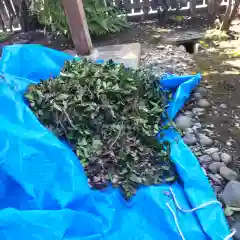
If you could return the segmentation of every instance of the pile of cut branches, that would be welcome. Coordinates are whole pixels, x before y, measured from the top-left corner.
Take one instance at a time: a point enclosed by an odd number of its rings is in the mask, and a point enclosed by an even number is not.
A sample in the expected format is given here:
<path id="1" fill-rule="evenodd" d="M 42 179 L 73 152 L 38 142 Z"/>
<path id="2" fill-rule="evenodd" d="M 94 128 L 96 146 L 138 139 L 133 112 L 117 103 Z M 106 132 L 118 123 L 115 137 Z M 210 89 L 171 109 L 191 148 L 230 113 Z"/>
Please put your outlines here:
<path id="1" fill-rule="evenodd" d="M 166 109 L 166 94 L 159 89 L 159 80 L 154 76 L 143 70 L 126 69 L 123 65 L 116 65 L 111 61 L 103 65 L 97 64 L 85 60 L 67 62 L 63 70 L 58 78 L 44 81 L 37 85 L 30 85 L 25 95 L 31 108 L 35 113 L 43 125 L 52 131 L 61 139 L 67 141 L 80 160 L 85 169 L 91 186 L 100 189 L 106 187 L 109 181 L 116 187 L 121 187 L 126 198 L 132 196 L 140 185 L 150 185 L 174 181 L 176 176 L 173 165 L 169 159 L 170 146 L 166 141 L 163 145 L 157 142 L 156 137 L 161 122 L 167 120 L 162 117 Z"/>

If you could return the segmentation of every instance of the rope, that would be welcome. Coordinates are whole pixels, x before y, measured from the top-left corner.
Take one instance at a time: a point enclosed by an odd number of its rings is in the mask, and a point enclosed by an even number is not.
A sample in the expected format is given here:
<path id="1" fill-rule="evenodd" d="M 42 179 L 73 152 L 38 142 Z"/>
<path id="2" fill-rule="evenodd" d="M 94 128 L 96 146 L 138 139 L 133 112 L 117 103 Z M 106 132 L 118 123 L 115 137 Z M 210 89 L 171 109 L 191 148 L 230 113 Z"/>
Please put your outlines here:
<path id="1" fill-rule="evenodd" d="M 203 208 L 212 204 L 219 204 L 222 208 L 222 204 L 218 201 L 216 200 L 210 201 L 192 209 L 182 209 L 179 205 L 177 201 L 176 197 L 171 187 L 170 186 L 170 191 L 172 196 L 173 196 L 174 203 L 176 204 L 177 208 L 178 209 L 182 212 L 186 213 L 190 213 Z M 182 239 L 182 240 L 186 240 L 180 228 L 177 217 L 175 213 L 171 207 L 170 207 L 169 203 L 166 203 L 167 206 L 171 212 L 174 218 L 174 220 L 180 235 Z M 232 238 L 235 234 L 237 232 L 236 229 L 232 229 L 232 232 L 223 239 L 224 240 L 228 240 Z"/>
<path id="2" fill-rule="evenodd" d="M 170 191 L 173 197 L 173 199 L 176 205 L 179 210 L 186 213 L 190 213 L 203 208 L 212 204 L 219 204 L 222 208 L 222 204 L 218 201 L 216 200 L 210 201 L 206 203 L 204 203 L 199 206 L 192 209 L 182 209 L 179 205 L 177 201 L 176 197 L 171 187 L 170 186 Z"/>
<path id="3" fill-rule="evenodd" d="M 170 207 L 169 203 L 166 203 L 167 206 L 171 212 L 174 218 L 175 223 L 177 227 L 179 233 L 182 239 L 182 240 L 186 240 L 180 228 L 177 217 L 175 213 L 171 207 Z"/>
<path id="4" fill-rule="evenodd" d="M 237 231 L 235 230 L 237 229 L 232 229 L 232 231 L 228 236 L 224 238 L 224 240 L 228 240 L 234 236 Z"/>

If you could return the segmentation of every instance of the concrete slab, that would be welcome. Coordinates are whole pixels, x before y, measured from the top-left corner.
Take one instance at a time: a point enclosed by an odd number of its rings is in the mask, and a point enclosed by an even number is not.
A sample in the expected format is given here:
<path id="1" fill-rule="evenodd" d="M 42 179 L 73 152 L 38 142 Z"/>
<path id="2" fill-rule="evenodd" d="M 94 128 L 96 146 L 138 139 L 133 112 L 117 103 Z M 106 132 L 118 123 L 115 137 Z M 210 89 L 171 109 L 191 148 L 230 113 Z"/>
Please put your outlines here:
<path id="1" fill-rule="evenodd" d="M 204 36 L 204 32 L 201 30 L 197 31 L 187 30 L 178 29 L 180 30 L 173 30 L 168 33 L 163 37 L 162 42 L 166 44 L 171 44 L 178 45 L 191 42 L 195 42 L 203 38 Z"/>
<path id="2" fill-rule="evenodd" d="M 133 44 L 112 45 L 100 47 L 95 48 L 89 56 L 81 56 L 84 58 L 89 58 L 93 60 L 93 61 L 100 60 L 104 60 L 106 61 L 111 59 L 115 62 L 118 63 L 123 63 L 126 67 L 139 68 L 141 51 L 141 45 L 138 43 L 131 43 Z M 66 50 L 65 52 L 75 56 L 76 52 L 73 50 Z"/>

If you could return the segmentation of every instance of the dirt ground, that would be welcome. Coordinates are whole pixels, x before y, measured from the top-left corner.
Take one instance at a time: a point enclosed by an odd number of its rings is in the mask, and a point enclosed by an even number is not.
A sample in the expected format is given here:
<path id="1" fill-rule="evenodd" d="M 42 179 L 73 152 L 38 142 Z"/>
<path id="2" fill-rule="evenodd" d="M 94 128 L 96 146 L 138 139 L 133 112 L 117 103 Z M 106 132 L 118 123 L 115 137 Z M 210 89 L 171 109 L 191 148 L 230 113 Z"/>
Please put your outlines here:
<path id="1" fill-rule="evenodd" d="M 194 54 L 194 58 L 198 67 L 195 69 L 203 74 L 203 78 L 202 85 L 209 87 L 209 98 L 214 108 L 212 112 L 212 116 L 208 115 L 202 118 L 203 122 L 214 124 L 217 134 L 216 139 L 225 147 L 231 150 L 235 159 L 234 160 L 231 167 L 240 172 L 240 128 L 239 124 L 240 112 L 240 40 L 228 40 L 230 41 L 220 42 L 219 45 L 202 53 Z M 220 105 L 225 104 L 226 106 Z"/>

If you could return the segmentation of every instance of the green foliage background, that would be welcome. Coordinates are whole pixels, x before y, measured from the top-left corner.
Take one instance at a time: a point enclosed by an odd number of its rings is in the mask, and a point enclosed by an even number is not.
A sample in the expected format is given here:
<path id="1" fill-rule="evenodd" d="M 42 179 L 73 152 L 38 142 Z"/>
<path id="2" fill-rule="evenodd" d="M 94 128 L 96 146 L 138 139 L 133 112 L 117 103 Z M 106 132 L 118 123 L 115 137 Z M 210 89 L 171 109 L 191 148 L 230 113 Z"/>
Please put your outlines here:
<path id="1" fill-rule="evenodd" d="M 90 32 L 93 35 L 104 35 L 112 33 L 116 33 L 119 32 L 128 26 L 126 16 L 124 16 L 122 11 L 116 8 L 111 6 L 107 6 L 103 0 L 83 0 L 85 12 Z M 58 31 L 59 31 L 66 36 L 70 38 L 69 30 L 67 20 L 65 16 L 64 11 L 61 5 L 60 0 L 33 0 L 31 10 L 38 12 L 40 22 L 46 25 L 50 25 L 54 27 Z"/>

